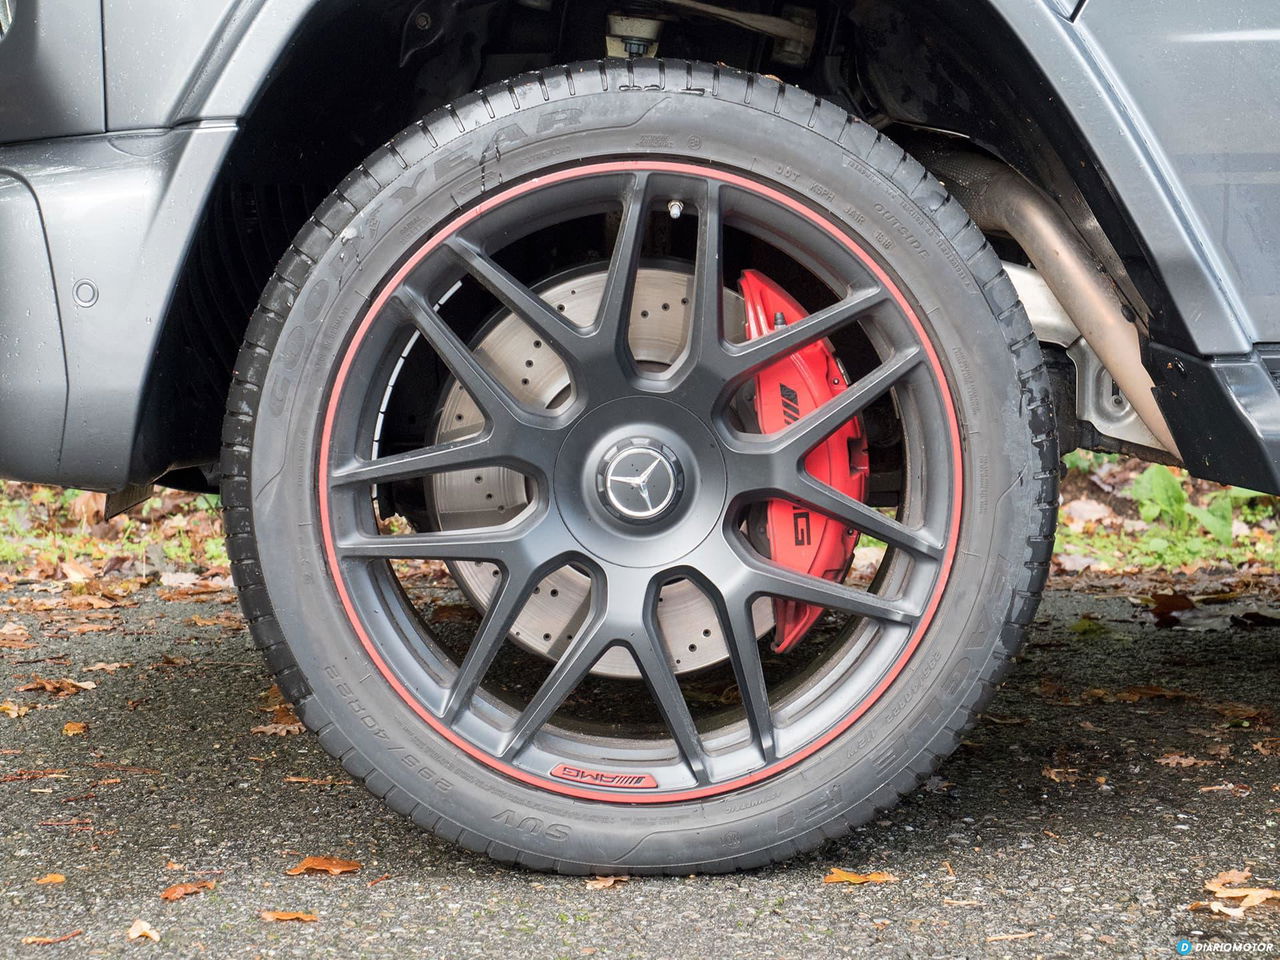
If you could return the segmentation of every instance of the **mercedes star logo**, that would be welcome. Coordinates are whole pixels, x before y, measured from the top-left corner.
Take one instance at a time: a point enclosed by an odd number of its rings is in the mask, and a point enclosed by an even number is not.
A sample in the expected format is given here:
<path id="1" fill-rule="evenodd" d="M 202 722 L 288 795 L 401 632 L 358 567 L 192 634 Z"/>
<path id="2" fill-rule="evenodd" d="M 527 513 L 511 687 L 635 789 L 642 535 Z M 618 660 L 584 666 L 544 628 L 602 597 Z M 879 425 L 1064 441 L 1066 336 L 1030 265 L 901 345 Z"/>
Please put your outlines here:
<path id="1" fill-rule="evenodd" d="M 615 512 L 626 519 L 642 521 L 654 519 L 666 511 L 676 498 L 679 486 L 678 468 L 673 458 L 651 441 L 637 440 L 623 443 L 605 460 L 602 483 L 605 502 Z"/>

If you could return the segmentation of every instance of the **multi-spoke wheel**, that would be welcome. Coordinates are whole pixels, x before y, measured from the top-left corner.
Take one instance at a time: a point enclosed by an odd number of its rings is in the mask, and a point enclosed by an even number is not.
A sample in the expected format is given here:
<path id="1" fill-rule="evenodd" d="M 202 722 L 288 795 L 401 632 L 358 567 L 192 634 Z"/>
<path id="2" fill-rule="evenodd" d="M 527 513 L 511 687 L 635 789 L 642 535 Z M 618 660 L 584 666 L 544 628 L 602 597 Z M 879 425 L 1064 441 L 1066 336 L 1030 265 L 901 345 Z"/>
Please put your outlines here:
<path id="1" fill-rule="evenodd" d="M 350 177 L 299 238 L 256 314 L 229 414 L 225 493 L 237 576 L 256 635 L 321 741 L 374 790 L 436 832 L 503 858 L 557 869 L 725 869 L 773 860 L 849 827 L 912 786 L 956 740 L 1032 616 L 1050 543 L 1056 457 L 1038 348 L 995 255 L 937 184 L 898 149 L 829 105 L 767 80 L 697 65 L 638 63 L 583 66 L 512 81 L 409 129 Z"/>

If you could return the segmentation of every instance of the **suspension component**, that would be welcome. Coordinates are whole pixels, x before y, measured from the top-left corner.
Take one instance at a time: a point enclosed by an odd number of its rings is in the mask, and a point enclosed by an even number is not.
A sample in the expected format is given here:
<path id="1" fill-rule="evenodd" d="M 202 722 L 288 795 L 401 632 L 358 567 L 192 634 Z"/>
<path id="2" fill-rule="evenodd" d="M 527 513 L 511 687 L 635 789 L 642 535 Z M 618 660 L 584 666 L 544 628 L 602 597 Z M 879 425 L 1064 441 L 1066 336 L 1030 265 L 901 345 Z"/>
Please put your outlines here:
<path id="1" fill-rule="evenodd" d="M 781 566 L 832 580 L 843 578 L 858 539 L 858 532 L 806 506 L 775 498 L 753 516 L 750 525 L 756 547 Z M 847 389 L 848 382 L 827 340 L 819 340 L 791 353 L 760 371 L 754 380 L 754 411 L 761 433 L 779 432 Z M 808 454 L 804 465 L 815 480 L 859 501 L 865 498 L 869 471 L 866 441 L 860 422 L 855 418 L 843 425 Z M 742 273 L 738 286 L 745 302 L 747 340 L 767 337 L 779 329 L 802 320 L 808 313 L 776 283 L 756 270 L 747 270 Z M 822 608 L 783 598 L 773 598 L 776 631 L 773 649 L 783 653 L 800 640 L 822 613 Z"/>

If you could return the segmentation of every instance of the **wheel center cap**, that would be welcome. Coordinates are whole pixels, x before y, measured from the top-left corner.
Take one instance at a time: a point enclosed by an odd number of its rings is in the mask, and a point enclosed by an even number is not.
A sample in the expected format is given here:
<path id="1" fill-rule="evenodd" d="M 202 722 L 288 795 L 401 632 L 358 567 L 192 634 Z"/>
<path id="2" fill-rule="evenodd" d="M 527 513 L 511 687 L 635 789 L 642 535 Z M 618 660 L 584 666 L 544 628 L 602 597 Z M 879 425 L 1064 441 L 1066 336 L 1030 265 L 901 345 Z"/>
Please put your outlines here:
<path id="1" fill-rule="evenodd" d="M 627 438 L 610 448 L 599 463 L 596 479 L 597 491 L 606 509 L 619 518 L 634 523 L 647 523 L 662 517 L 678 502 L 684 486 L 684 476 L 679 460 L 674 452 L 657 441 L 646 437 Z"/>

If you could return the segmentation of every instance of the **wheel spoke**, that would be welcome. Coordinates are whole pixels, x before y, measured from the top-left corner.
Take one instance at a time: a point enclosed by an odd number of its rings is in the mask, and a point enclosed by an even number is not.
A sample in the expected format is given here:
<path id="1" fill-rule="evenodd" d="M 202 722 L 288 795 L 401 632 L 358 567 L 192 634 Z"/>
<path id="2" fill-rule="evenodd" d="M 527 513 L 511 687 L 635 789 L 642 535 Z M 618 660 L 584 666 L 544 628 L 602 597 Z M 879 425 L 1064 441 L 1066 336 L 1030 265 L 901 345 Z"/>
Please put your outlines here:
<path id="1" fill-rule="evenodd" d="M 649 181 L 647 173 L 631 175 L 624 192 L 622 213 L 598 311 L 596 322 L 591 331 L 592 338 L 599 338 L 601 350 L 593 353 L 593 359 L 602 359 L 606 351 L 616 356 L 629 371 L 633 364 L 628 343 L 629 321 L 648 211 Z"/>
<path id="2" fill-rule="evenodd" d="M 657 601 L 658 591 L 655 583 L 644 603 L 645 637 L 625 643 L 632 652 L 650 691 L 685 761 L 699 784 L 709 783 L 706 754 L 687 703 L 667 654 L 657 622 Z"/>
<path id="3" fill-rule="evenodd" d="M 408 315 L 427 342 L 466 390 L 491 422 L 500 417 L 529 423 L 539 418 L 524 410 L 506 388 L 490 374 L 477 357 L 416 290 L 404 285 L 395 292 L 394 299 Z"/>
<path id="4" fill-rule="evenodd" d="M 700 358 L 719 355 L 723 348 L 724 281 L 723 274 L 723 214 L 721 188 L 717 181 L 707 181 L 705 193 L 699 212 L 697 245 L 695 256 L 689 342 L 690 362 L 696 364 Z"/>
<path id="5" fill-rule="evenodd" d="M 816 481 L 806 474 L 801 474 L 794 490 L 789 492 L 778 489 L 777 494 L 788 497 L 891 545 L 935 560 L 943 555 L 943 545 L 923 530 L 909 528 L 897 520 L 864 503 Z"/>
<path id="6" fill-rule="evenodd" d="M 472 243 L 456 238 L 446 242 L 445 247 L 459 259 L 470 274 L 495 296 L 507 308 L 528 325 L 543 339 L 555 347 L 566 365 L 574 373 L 579 365 L 575 351 L 587 332 L 577 327 L 530 288 L 519 281 L 493 259 Z"/>
<path id="7" fill-rule="evenodd" d="M 440 718 L 451 725 L 463 710 L 469 706 L 476 689 L 492 664 L 536 584 L 547 568 L 556 565 L 548 562 L 532 570 L 519 565 L 511 565 L 505 570 L 500 582 L 490 599 L 488 609 L 465 655 L 454 680 L 449 688 Z"/>
<path id="8" fill-rule="evenodd" d="M 837 331 L 887 300 L 888 295 L 881 286 L 860 289 L 830 306 L 786 327 L 778 329 L 766 336 L 751 340 L 744 344 L 726 348 L 729 357 L 725 364 L 726 378 L 733 384 L 738 384 L 773 362 Z"/>
<path id="9" fill-rule="evenodd" d="M 711 597 L 721 624 L 748 722 L 754 739 L 766 763 L 776 760 L 776 744 L 772 712 L 750 602 L 736 593 L 703 581 L 699 586 Z"/>
<path id="10" fill-rule="evenodd" d="M 598 611 L 560 658 L 517 719 L 500 754 L 503 759 L 510 759 L 516 756 L 586 677 L 594 665 L 612 644 L 603 628 L 602 618 Z"/>
<path id="11" fill-rule="evenodd" d="M 923 351 L 917 346 L 898 350 L 886 361 L 843 391 L 794 423 L 775 434 L 770 435 L 761 443 L 769 454 L 794 455 L 798 461 L 832 433 L 858 413 L 883 395 L 918 365 L 923 358 Z"/>
<path id="12" fill-rule="evenodd" d="M 518 523 L 495 527 L 485 527 L 453 531 L 387 535 L 350 534 L 337 542 L 337 550 L 343 557 L 369 559 L 482 560 L 500 562 L 506 560 L 533 528 L 529 523 Z"/>
<path id="13" fill-rule="evenodd" d="M 337 486 L 383 483 L 431 475 L 457 469 L 501 465 L 517 466 L 517 461 L 508 450 L 501 449 L 487 434 L 453 442 L 445 443 L 370 460 L 354 459 L 332 471 L 332 483 Z"/>
<path id="14" fill-rule="evenodd" d="M 754 557 L 744 558 L 751 569 L 748 580 L 753 596 L 765 595 L 794 600 L 810 605 L 832 609 L 889 623 L 914 624 L 920 615 L 913 609 L 889 600 L 871 592 L 782 567 Z"/>

